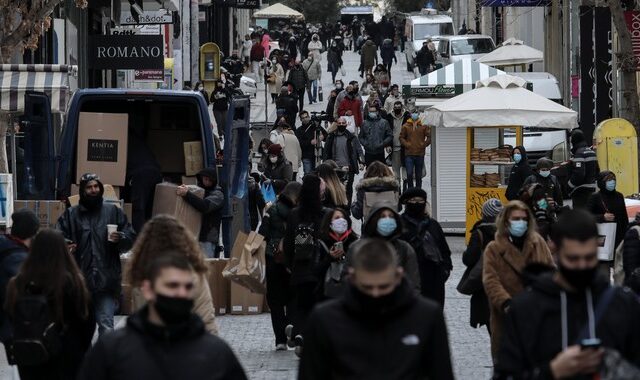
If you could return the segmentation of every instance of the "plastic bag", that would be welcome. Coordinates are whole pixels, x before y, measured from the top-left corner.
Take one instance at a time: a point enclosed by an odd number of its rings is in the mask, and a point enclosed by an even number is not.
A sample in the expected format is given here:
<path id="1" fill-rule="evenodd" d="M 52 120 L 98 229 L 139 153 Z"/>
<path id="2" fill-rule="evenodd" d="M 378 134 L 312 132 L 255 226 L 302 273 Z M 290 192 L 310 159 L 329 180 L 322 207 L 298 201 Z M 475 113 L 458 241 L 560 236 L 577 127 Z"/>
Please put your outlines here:
<path id="1" fill-rule="evenodd" d="M 261 187 L 261 191 L 263 196 L 264 201 L 267 203 L 273 203 L 276 201 L 276 197 L 274 189 L 272 184 L 269 180 L 269 182 L 266 182 L 262 183 Z"/>

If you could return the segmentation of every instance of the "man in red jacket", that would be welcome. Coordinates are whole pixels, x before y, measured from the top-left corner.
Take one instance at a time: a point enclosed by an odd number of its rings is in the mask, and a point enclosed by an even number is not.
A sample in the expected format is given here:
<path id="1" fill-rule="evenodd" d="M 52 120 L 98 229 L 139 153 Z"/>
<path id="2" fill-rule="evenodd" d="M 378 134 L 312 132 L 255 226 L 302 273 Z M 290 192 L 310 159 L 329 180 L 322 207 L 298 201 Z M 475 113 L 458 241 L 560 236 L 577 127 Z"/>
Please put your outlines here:
<path id="1" fill-rule="evenodd" d="M 259 73 L 260 64 L 263 60 L 265 56 L 265 51 L 263 47 L 260 43 L 259 39 L 254 39 L 253 44 L 250 51 L 250 59 L 252 67 L 252 72 L 256 78 L 256 83 L 262 83 L 262 79 Z"/>
<path id="2" fill-rule="evenodd" d="M 354 116 L 355 123 L 358 128 L 362 125 L 363 121 L 362 114 L 362 103 L 357 96 L 357 92 L 352 85 L 348 85 L 346 89 L 347 94 L 340 104 L 338 108 L 338 116 Z"/>

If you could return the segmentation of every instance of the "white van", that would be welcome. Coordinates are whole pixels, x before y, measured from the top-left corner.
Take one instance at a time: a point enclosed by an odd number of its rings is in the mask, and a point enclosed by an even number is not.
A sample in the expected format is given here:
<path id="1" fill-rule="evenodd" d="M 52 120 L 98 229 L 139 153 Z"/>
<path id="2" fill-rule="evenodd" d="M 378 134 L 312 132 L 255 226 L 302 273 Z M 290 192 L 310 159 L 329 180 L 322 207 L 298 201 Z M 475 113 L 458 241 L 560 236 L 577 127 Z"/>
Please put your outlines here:
<path id="1" fill-rule="evenodd" d="M 434 9 L 425 9 L 419 14 L 406 15 L 405 34 L 406 38 L 405 51 L 408 72 L 414 70 L 416 53 L 421 49 L 424 42 L 431 37 L 437 48 L 438 39 L 432 37 L 439 36 L 448 36 L 454 34 L 453 21 L 450 16 L 439 14 Z"/>
<path id="2" fill-rule="evenodd" d="M 493 40 L 490 36 L 480 35 L 460 35 L 458 36 L 449 36 L 439 38 L 439 43 L 437 48 L 438 56 L 438 63 L 441 63 L 443 67 L 449 64 L 466 59 L 475 60 L 492 51 L 496 48 Z"/>

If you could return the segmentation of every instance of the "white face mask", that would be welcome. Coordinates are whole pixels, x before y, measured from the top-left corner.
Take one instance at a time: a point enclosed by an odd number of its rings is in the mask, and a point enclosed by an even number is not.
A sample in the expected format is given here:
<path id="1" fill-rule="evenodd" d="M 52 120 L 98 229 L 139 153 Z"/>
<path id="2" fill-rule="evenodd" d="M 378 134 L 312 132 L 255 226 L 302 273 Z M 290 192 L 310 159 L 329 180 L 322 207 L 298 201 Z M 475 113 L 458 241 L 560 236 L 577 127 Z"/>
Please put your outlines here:
<path id="1" fill-rule="evenodd" d="M 332 221 L 330 227 L 334 232 L 338 234 L 342 234 L 346 232 L 348 228 L 348 223 L 346 219 L 342 218 L 339 218 Z"/>
<path id="2" fill-rule="evenodd" d="M 275 164 L 278 160 L 278 157 L 276 156 L 270 156 L 269 158 L 270 162 Z"/>

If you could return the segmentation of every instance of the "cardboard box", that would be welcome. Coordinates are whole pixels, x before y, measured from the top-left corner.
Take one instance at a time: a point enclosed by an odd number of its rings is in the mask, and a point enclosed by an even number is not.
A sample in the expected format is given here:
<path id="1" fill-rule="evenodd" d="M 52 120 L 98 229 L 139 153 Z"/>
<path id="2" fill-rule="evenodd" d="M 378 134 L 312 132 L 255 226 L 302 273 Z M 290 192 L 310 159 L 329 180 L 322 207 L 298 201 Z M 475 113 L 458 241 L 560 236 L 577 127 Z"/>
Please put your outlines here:
<path id="1" fill-rule="evenodd" d="M 176 192 L 178 185 L 166 182 L 164 182 L 156 185 L 152 215 L 166 214 L 174 216 L 184 224 L 192 232 L 195 237 L 199 236 L 202 218 L 202 214 L 187 203 L 183 198 L 178 196 Z M 204 189 L 194 186 L 189 186 L 191 192 L 201 198 L 204 196 Z"/>
<path id="2" fill-rule="evenodd" d="M 66 206 L 63 202 L 55 200 L 16 200 L 14 203 L 14 209 L 17 210 L 25 208 L 32 210 L 37 216 L 40 221 L 40 228 L 55 228 L 59 217 L 64 213 Z"/>
<path id="3" fill-rule="evenodd" d="M 228 259 L 206 259 L 209 271 L 208 280 L 213 300 L 216 315 L 224 315 L 229 313 L 230 301 L 230 281 L 226 279 L 222 276 L 222 271 L 228 262 Z"/>
<path id="4" fill-rule="evenodd" d="M 104 192 L 103 197 L 104 201 L 108 203 L 112 203 L 119 207 L 122 207 L 119 196 L 119 189 L 113 187 L 112 185 L 104 184 Z M 72 207 L 78 205 L 80 197 L 77 192 L 76 195 L 73 195 L 68 198 L 69 202 Z M 76 186 L 76 190 L 78 187 L 75 185 L 71 186 Z"/>
<path id="5" fill-rule="evenodd" d="M 128 123 L 128 114 L 108 113 L 99 113 L 81 112 L 79 116 L 77 147 L 77 165 L 76 178 L 80 178 L 84 173 L 94 173 L 100 176 L 102 182 L 124 187 L 127 163 Z"/>
<path id="6" fill-rule="evenodd" d="M 197 177 L 194 176 L 190 177 L 186 176 L 182 176 L 182 178 L 181 180 L 183 185 L 193 185 L 197 186 L 198 185 L 197 181 Z"/>
<path id="7" fill-rule="evenodd" d="M 242 315 L 261 314 L 263 310 L 264 294 L 254 293 L 244 287 L 235 283 L 230 283 L 231 299 L 231 315 Z"/>
<path id="8" fill-rule="evenodd" d="M 186 176 L 194 176 L 204 168 L 203 155 L 203 149 L 201 141 L 195 141 L 193 142 L 185 142 L 184 144 L 185 172 Z"/>

